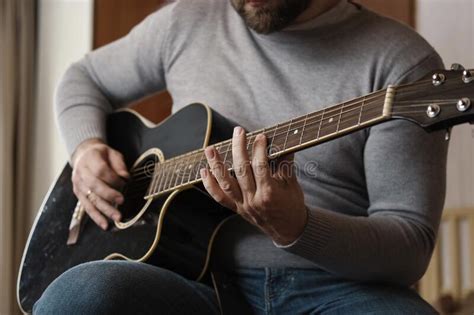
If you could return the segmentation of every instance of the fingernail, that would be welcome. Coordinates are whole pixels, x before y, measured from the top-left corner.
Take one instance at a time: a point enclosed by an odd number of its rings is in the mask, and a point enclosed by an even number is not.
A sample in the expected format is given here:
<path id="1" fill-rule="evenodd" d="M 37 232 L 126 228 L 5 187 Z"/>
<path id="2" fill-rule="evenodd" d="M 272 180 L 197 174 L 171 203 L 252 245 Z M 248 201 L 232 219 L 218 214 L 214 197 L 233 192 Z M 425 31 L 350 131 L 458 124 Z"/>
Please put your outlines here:
<path id="1" fill-rule="evenodd" d="M 213 147 L 209 147 L 205 149 L 205 154 L 207 158 L 212 159 L 214 158 L 215 154 L 214 148 Z"/>
<path id="2" fill-rule="evenodd" d="M 122 197 L 117 197 L 115 200 L 116 204 L 122 204 L 124 202 L 124 198 Z"/>
<path id="3" fill-rule="evenodd" d="M 262 134 L 259 134 L 256 136 L 256 140 L 260 140 L 259 141 L 264 139 L 266 137 Z"/>
<path id="4" fill-rule="evenodd" d="M 121 217 L 120 214 L 114 214 L 113 216 L 113 220 L 116 221 L 120 221 Z"/>
<path id="5" fill-rule="evenodd" d="M 243 130 L 244 129 L 239 126 L 235 127 L 234 130 L 233 135 L 236 136 L 241 134 Z"/>
<path id="6" fill-rule="evenodd" d="M 200 169 L 200 172 L 201 178 L 205 179 L 206 177 L 207 179 L 207 170 L 205 168 L 201 168 L 203 169 Z"/>
<path id="7" fill-rule="evenodd" d="M 101 228 L 105 231 L 107 229 L 107 225 L 108 224 L 104 223 L 102 225 L 101 223 Z"/>

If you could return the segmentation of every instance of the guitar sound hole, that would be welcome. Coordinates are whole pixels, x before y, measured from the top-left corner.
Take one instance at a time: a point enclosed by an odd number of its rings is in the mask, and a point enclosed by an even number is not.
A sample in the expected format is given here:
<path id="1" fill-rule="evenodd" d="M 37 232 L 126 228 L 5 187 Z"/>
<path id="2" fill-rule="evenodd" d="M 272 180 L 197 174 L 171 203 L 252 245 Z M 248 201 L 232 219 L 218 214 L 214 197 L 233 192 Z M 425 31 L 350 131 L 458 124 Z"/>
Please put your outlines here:
<path id="1" fill-rule="evenodd" d="M 157 155 L 152 155 L 147 157 L 135 166 L 130 172 L 130 178 L 122 191 L 125 198 L 124 203 L 119 208 L 122 214 L 122 222 L 125 222 L 135 217 L 147 202 L 144 197 L 147 193 L 148 188 L 151 182 L 155 166 L 159 161 Z"/>

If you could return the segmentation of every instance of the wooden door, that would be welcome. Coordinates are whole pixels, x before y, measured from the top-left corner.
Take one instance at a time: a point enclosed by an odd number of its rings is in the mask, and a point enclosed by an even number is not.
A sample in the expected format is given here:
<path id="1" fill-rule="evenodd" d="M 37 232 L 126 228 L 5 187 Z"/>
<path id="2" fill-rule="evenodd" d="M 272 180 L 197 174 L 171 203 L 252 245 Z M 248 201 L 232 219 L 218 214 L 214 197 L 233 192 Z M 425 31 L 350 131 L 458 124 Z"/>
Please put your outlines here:
<path id="1" fill-rule="evenodd" d="M 95 0 L 94 5 L 94 41 L 93 45 L 94 49 L 100 47 L 126 35 L 131 29 L 148 15 L 158 9 L 163 4 L 164 0 L 140 0 L 136 1 L 126 0 Z M 155 123 L 161 121 L 171 113 L 172 98 L 167 92 L 161 92 L 136 102 L 130 106 Z"/>

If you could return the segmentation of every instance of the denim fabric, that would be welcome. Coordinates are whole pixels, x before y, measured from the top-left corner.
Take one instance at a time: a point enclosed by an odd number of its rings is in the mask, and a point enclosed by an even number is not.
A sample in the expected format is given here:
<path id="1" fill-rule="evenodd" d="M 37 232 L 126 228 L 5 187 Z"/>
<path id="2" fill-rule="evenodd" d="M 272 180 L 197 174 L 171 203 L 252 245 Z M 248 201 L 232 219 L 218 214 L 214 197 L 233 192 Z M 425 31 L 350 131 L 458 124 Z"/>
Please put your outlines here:
<path id="1" fill-rule="evenodd" d="M 239 269 L 229 275 L 229 280 L 232 284 L 237 286 L 244 295 L 256 314 L 349 314 L 354 315 L 361 314 L 436 314 L 435 310 L 414 291 L 408 288 L 394 287 L 385 285 L 367 284 L 345 280 L 319 269 L 267 268 L 263 269 Z"/>
<path id="2" fill-rule="evenodd" d="M 146 264 L 121 261 L 102 261 L 82 264 L 66 272 L 52 283 L 34 307 L 34 314 L 218 314 L 219 310 L 213 290 L 208 286 L 189 280 L 169 271 Z M 240 269 L 228 274 L 228 281 L 242 292 L 256 314 L 435 314 L 436 312 L 413 291 L 407 288 L 403 288 L 353 282 L 342 279 L 321 270 L 281 268 L 265 268 L 263 269 Z"/>
<path id="3" fill-rule="evenodd" d="M 216 297 L 213 289 L 203 284 L 188 280 L 170 271 L 147 264 L 123 261 L 96 261 L 77 266 L 67 271 L 54 281 L 46 290 L 34 306 L 33 314 L 63 315 L 90 314 L 112 315 L 119 314 L 219 314 Z"/>

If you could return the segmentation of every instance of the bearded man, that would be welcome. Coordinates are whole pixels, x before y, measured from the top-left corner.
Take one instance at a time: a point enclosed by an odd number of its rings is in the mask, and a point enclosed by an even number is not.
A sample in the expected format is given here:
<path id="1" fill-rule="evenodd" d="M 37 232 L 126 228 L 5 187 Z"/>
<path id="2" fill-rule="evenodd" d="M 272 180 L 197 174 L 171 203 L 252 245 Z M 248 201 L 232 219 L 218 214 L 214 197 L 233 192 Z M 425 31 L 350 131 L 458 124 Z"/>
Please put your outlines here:
<path id="1" fill-rule="evenodd" d="M 443 65 L 437 52 L 411 29 L 345 0 L 181 0 L 170 3 L 146 19 L 127 36 L 90 54 L 67 70 L 57 90 L 56 109 L 60 130 L 71 155 L 74 190 L 90 217 L 102 228 L 107 229 L 108 219 L 120 219 L 120 212 L 113 206 L 124 201 L 118 187 L 128 175 L 122 156 L 106 144 L 105 119 L 108 113 L 137 99 L 166 88 L 172 94 L 174 112 L 192 102 L 201 101 L 241 125 L 235 129 L 232 141 L 233 163 L 247 168 L 233 176 L 218 164 L 222 160 L 215 148 L 206 148 L 206 154 L 212 173 L 203 168 L 201 175 L 209 196 L 239 214 L 223 226 L 213 250 L 213 265 L 224 271 L 228 280 L 224 287 L 234 287 L 255 314 L 429 314 L 435 311 L 410 288 L 424 273 L 433 251 L 445 193 L 445 170 L 447 145 L 440 133 L 429 134 L 407 121 L 393 121 L 375 126 L 295 154 L 296 175 L 255 171 L 260 163 L 251 163 L 245 149 L 244 130 L 255 130 L 395 84 L 410 82 Z M 33 309 L 36 314 L 196 313 L 219 314 L 219 302 L 212 288 L 158 267 L 135 262 L 109 261 L 82 264 L 66 272 L 50 285 Z M 266 138 L 258 137 L 254 149 L 256 162 L 265 162 Z M 96 196 L 94 204 L 86 197 L 92 188 Z"/>

